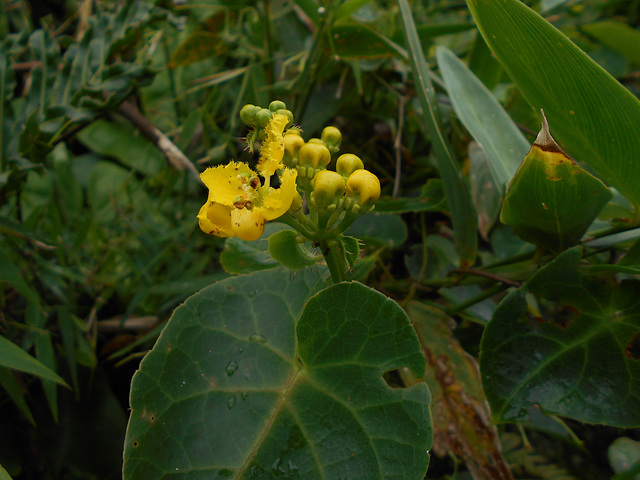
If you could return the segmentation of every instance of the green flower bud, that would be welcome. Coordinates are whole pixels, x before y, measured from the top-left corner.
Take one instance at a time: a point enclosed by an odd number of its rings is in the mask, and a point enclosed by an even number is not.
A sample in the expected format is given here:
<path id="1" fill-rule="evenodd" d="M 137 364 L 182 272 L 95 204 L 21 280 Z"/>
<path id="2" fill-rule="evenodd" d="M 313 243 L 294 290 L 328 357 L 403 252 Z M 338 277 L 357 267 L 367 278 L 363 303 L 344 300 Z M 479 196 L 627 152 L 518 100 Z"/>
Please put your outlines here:
<path id="1" fill-rule="evenodd" d="M 335 153 L 339 150 L 342 137 L 340 130 L 337 128 L 332 126 L 324 127 L 321 137 L 322 141 L 326 144 L 331 153 Z"/>
<path id="2" fill-rule="evenodd" d="M 293 132 L 289 131 L 284 136 L 283 140 L 285 152 L 284 151 L 283 163 L 290 168 L 295 168 L 298 164 L 298 154 L 300 149 L 305 143 L 301 136 Z"/>
<path id="3" fill-rule="evenodd" d="M 331 159 L 331 155 L 325 144 L 309 143 L 302 145 L 298 153 L 298 165 L 304 167 L 309 167 L 316 170 L 322 170 L 327 166 Z M 314 175 L 306 175 L 310 178 Z"/>
<path id="4" fill-rule="evenodd" d="M 241 120 L 245 125 L 253 127 L 256 125 L 256 115 L 259 110 L 260 112 L 260 107 L 251 104 L 247 104 L 242 108 L 240 112 L 240 116 Z"/>
<path id="5" fill-rule="evenodd" d="M 347 153 L 340 156 L 336 161 L 336 171 L 344 177 L 347 178 L 355 171 L 361 169 L 365 169 L 362 160 L 356 155 Z"/>
<path id="6" fill-rule="evenodd" d="M 269 110 L 274 113 L 281 109 L 286 109 L 286 104 L 283 102 L 279 100 L 273 100 L 269 105 Z"/>
<path id="7" fill-rule="evenodd" d="M 345 206 L 354 213 L 364 213 L 372 208 L 374 203 L 380 198 L 380 183 L 378 177 L 367 170 L 359 169 L 353 172 L 346 181 L 346 187 L 345 194 L 348 200 Z"/>
<path id="8" fill-rule="evenodd" d="M 326 147 L 326 146 L 325 142 L 320 139 L 316 138 L 312 138 L 308 140 L 307 143 L 321 145 Z"/>
<path id="9" fill-rule="evenodd" d="M 269 110 L 264 108 L 259 110 L 256 114 L 256 121 L 258 126 L 262 127 L 266 127 L 270 120 L 272 116 L 272 112 Z"/>
<path id="10" fill-rule="evenodd" d="M 279 109 L 274 113 L 282 115 L 288 118 L 288 121 L 287 126 L 290 126 L 293 122 L 293 114 L 290 110 L 284 109 Z"/>
<path id="11" fill-rule="evenodd" d="M 313 177 L 313 190 L 311 194 L 311 202 L 319 208 L 333 210 L 342 201 L 346 186 L 344 178 L 337 173 L 329 170 L 321 170 Z"/>

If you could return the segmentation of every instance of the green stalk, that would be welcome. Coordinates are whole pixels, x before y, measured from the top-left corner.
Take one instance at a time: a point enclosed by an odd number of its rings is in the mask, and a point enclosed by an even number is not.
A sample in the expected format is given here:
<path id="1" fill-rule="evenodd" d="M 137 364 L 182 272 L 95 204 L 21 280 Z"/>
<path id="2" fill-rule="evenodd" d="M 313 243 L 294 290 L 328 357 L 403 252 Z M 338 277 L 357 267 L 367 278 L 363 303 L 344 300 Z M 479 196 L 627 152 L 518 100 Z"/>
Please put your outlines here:
<path id="1" fill-rule="evenodd" d="M 334 283 L 337 283 L 351 280 L 348 266 L 340 243 L 334 240 L 327 242 L 322 242 L 320 246 L 322 252 Z"/>

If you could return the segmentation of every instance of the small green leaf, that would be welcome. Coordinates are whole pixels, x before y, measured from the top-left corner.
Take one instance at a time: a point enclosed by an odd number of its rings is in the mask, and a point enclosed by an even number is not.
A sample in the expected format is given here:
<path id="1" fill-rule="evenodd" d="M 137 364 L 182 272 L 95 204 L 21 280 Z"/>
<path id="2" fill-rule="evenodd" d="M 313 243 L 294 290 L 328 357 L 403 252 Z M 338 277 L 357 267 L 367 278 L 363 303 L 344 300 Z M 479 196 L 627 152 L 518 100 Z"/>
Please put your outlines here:
<path id="1" fill-rule="evenodd" d="M 145 357 L 132 381 L 131 400 L 132 410 L 125 442 L 124 480 L 154 480 L 178 474 L 203 478 L 256 478 L 355 479 L 394 478 L 421 480 L 426 472 L 432 439 L 429 412 L 429 392 L 424 384 L 405 389 L 390 388 L 382 377 L 385 372 L 407 366 L 419 377 L 424 373 L 425 364 L 416 335 L 405 313 L 396 303 L 358 282 L 336 284 L 314 295 L 321 287 L 322 279 L 304 273 L 293 277 L 283 270 L 271 270 L 227 279 L 194 295 L 175 311 L 152 351 Z"/>
<path id="2" fill-rule="evenodd" d="M 550 135 L 548 125 L 543 112 L 543 127 L 535 142 L 509 185 L 503 204 L 500 220 L 513 228 L 516 234 L 524 240 L 532 243 L 544 245 L 558 252 L 579 241 L 605 204 L 612 198 L 612 194 L 602 182 L 577 164 L 564 153 Z"/>
<path id="3" fill-rule="evenodd" d="M 627 428 L 640 426 L 640 312 L 637 296 L 640 281 L 626 280 L 617 285 L 613 281 L 585 275 L 579 267 L 581 248 L 575 247 L 563 253 L 532 276 L 526 285 L 505 298 L 497 308 L 484 333 L 481 344 L 480 364 L 484 388 L 496 422 L 525 421 L 530 406 L 538 403 L 544 412 L 570 417 L 586 423 L 600 423 Z M 541 299 L 558 303 L 538 302 L 543 309 L 537 312 L 526 300 L 527 291 Z M 547 304 L 550 311 L 544 309 Z"/>
<path id="4" fill-rule="evenodd" d="M 354 267 L 359 258 L 360 252 L 360 242 L 357 238 L 348 236 L 343 236 L 341 239 L 343 246 L 345 257 L 349 266 L 352 268 Z"/>
<path id="5" fill-rule="evenodd" d="M 527 140 L 507 113 L 490 91 L 450 50 L 440 45 L 436 51 L 439 66 L 454 109 L 459 118 L 485 152 L 495 184 L 502 192 L 507 183 L 513 176 L 530 147 Z"/>
<path id="6" fill-rule="evenodd" d="M 300 235 L 295 230 L 283 230 L 270 236 L 268 240 L 269 252 L 274 260 L 278 261 L 282 265 L 292 270 L 299 270 L 316 264 L 322 257 L 321 255 L 315 255 L 310 252 L 304 243 L 300 243 L 296 240 Z"/>
<path id="7" fill-rule="evenodd" d="M 10 341 L 0 335 L 0 366 L 20 371 L 38 376 L 45 379 L 50 380 L 65 386 L 68 386 L 64 380 L 57 374 L 48 368 L 35 358 Z"/>
<path id="8" fill-rule="evenodd" d="M 480 30 L 488 45 L 529 102 L 537 110 L 544 109 L 554 130 L 554 135 L 570 156 L 589 165 L 600 178 L 617 189 L 638 207 L 640 203 L 640 162 L 629 161 L 640 156 L 640 100 L 583 52 L 562 33 L 519 0 L 466 0 Z"/>

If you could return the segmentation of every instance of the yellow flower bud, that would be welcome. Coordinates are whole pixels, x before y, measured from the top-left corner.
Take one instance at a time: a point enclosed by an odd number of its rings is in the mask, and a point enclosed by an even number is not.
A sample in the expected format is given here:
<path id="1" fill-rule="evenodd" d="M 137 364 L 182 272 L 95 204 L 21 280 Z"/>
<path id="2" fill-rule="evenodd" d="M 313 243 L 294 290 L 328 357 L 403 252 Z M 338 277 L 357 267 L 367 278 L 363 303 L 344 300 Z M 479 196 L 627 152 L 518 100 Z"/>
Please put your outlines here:
<path id="1" fill-rule="evenodd" d="M 298 152 L 305 142 L 299 134 L 291 132 L 291 133 L 288 132 L 284 137 L 283 141 L 284 145 L 284 153 L 283 162 L 287 167 L 293 168 L 297 166 L 298 162 Z"/>
<path id="2" fill-rule="evenodd" d="M 354 213 L 358 213 L 362 208 L 367 212 L 380 197 L 380 183 L 378 177 L 367 170 L 359 169 L 353 172 L 346 181 L 346 195 L 349 199 L 351 204 L 349 207 Z"/>
<path id="3" fill-rule="evenodd" d="M 337 205 L 342 199 L 345 189 L 345 179 L 339 174 L 329 170 L 321 170 L 313 177 L 313 190 L 311 196 L 311 201 L 319 208 L 327 208 L 333 205 Z"/>
<path id="4" fill-rule="evenodd" d="M 341 131 L 337 128 L 332 126 L 324 127 L 321 137 L 322 141 L 326 144 L 331 153 L 336 153 L 339 149 L 342 138 Z"/>
<path id="5" fill-rule="evenodd" d="M 336 165 L 336 171 L 344 177 L 347 178 L 355 171 L 359 169 L 365 169 L 362 160 L 357 156 L 353 154 L 344 154 L 337 158 Z"/>
<path id="6" fill-rule="evenodd" d="M 300 147 L 299 151 L 298 164 L 303 167 L 310 167 L 314 169 L 324 169 L 329 163 L 331 159 L 331 155 L 325 144 L 307 143 Z"/>

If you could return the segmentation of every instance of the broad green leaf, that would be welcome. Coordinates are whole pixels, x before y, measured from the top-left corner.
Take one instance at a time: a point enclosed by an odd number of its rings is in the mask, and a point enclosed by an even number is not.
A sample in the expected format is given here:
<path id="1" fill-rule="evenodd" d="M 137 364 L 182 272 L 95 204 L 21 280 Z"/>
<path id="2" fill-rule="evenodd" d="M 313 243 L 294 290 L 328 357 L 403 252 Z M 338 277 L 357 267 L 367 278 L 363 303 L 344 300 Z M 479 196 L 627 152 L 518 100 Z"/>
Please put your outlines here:
<path id="1" fill-rule="evenodd" d="M 425 126 L 433 146 L 441 175 L 447 200 L 450 210 L 461 266 L 465 267 L 474 263 L 477 252 L 477 222 L 475 210 L 458 164 L 453 156 L 451 148 L 439 125 L 440 121 L 435 92 L 430 79 L 431 73 L 426 63 L 409 4 L 407 0 L 398 0 L 406 38 L 409 49 L 410 62 L 417 93 L 422 107 Z"/>
<path id="2" fill-rule="evenodd" d="M 425 365 L 416 336 L 403 310 L 388 298 L 356 282 L 338 284 L 319 292 L 319 279 L 305 273 L 293 277 L 282 269 L 229 278 L 194 295 L 178 308 L 133 378 L 131 394 L 131 416 L 125 443 L 124 480 L 161 479 L 178 475 L 193 478 L 282 478 L 327 479 L 396 478 L 421 480 L 426 472 L 431 438 L 428 389 L 422 384 L 408 389 L 389 388 L 382 373 L 408 365 L 417 377 L 423 375 Z"/>
<path id="3" fill-rule="evenodd" d="M 466 0 L 481 32 L 489 46 L 529 102 L 536 110 L 543 109 L 554 129 L 554 136 L 571 157 L 585 163 L 607 183 L 615 187 L 638 207 L 640 203 L 640 162 L 632 160 L 640 157 L 640 101 L 576 46 L 564 35 L 536 13 L 518 0 Z"/>
<path id="4" fill-rule="evenodd" d="M 612 20 L 606 20 L 584 25 L 580 28 L 585 32 L 613 50 L 619 53 L 632 62 L 636 64 L 640 64 L 640 32 L 625 23 Z"/>
<path id="5" fill-rule="evenodd" d="M 495 184 L 503 191 L 507 183 L 515 174 L 520 164 L 530 148 L 530 144 L 498 101 L 486 87 L 455 54 L 445 47 L 439 46 L 436 51 L 439 66 L 454 109 L 458 117 L 485 152 Z"/>
<path id="6" fill-rule="evenodd" d="M 440 179 L 429 179 L 423 187 L 419 197 L 410 197 L 392 198 L 384 197 L 378 200 L 375 205 L 375 211 L 378 213 L 402 213 L 413 212 L 436 211 L 446 210 L 446 204 L 442 182 Z"/>
<path id="7" fill-rule="evenodd" d="M 612 194 L 603 182 L 585 170 L 566 155 L 553 139 L 549 132 L 549 127 L 543 113 L 543 126 L 535 142 L 510 183 L 504 199 L 500 218 L 501 222 L 511 226 L 517 235 L 526 241 L 548 247 L 554 251 L 559 252 L 580 240 L 605 204 L 612 198 Z"/>
<path id="8" fill-rule="evenodd" d="M 67 386 L 66 382 L 57 374 L 48 368 L 39 361 L 16 345 L 2 336 L 0 336 L 0 366 L 16 370 L 35 375 L 48 380 Z"/>
<path id="9" fill-rule="evenodd" d="M 270 256 L 282 265 L 292 270 L 299 270 L 316 264 L 323 256 L 311 253 L 308 248 L 304 243 L 300 243 L 296 240 L 299 236 L 298 232 L 293 230 L 283 230 L 270 236 L 268 240 Z"/>
<path id="10" fill-rule="evenodd" d="M 581 248 L 575 247 L 566 251 L 541 269 L 522 287 L 505 298 L 497 308 L 482 337 L 480 363 L 484 388 L 492 410 L 494 420 L 500 422 L 525 420 L 529 407 L 537 403 L 544 412 L 566 416 L 586 423 L 601 423 L 621 427 L 640 427 L 640 307 L 637 294 L 640 284 L 638 280 L 625 280 L 619 284 L 584 274 L 579 267 Z M 543 310 L 537 313 L 526 297 L 527 293 L 536 295 Z"/>

